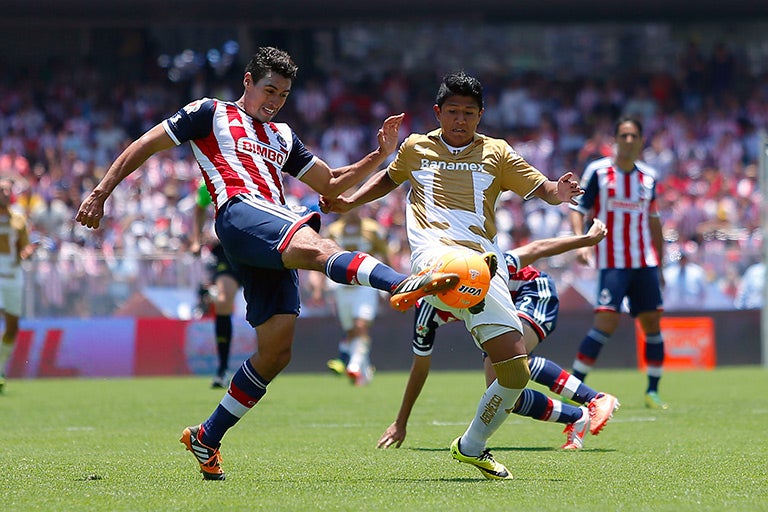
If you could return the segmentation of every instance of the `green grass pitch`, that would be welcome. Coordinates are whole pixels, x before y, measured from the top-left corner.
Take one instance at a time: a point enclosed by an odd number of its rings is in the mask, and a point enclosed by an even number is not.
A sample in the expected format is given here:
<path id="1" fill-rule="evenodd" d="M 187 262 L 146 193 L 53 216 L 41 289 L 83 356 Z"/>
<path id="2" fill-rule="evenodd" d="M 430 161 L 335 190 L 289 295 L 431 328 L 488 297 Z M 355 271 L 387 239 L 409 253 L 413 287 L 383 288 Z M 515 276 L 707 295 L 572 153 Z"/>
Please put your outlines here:
<path id="1" fill-rule="evenodd" d="M 514 474 L 514 481 L 486 481 L 476 469 L 451 460 L 448 444 L 467 427 L 482 392 L 482 372 L 433 372 L 412 415 L 405 444 L 399 449 L 377 450 L 376 441 L 396 415 L 407 374 L 379 372 L 369 387 L 355 389 L 346 379 L 325 374 L 285 374 L 274 380 L 266 397 L 226 435 L 222 448 L 226 482 L 203 482 L 192 457 L 177 440 L 182 429 L 208 417 L 223 392 L 209 389 L 207 377 L 94 380 L 10 380 L 0 398 L 0 423 L 3 435 L 0 451 L 0 509 L 4 511 L 126 511 L 227 510 L 302 511 L 327 510 L 372 511 L 544 511 L 583 510 L 766 511 L 768 502 L 768 370 L 756 366 L 721 368 L 714 371 L 667 372 L 662 380 L 661 395 L 672 405 L 669 411 L 648 411 L 642 404 L 645 376 L 634 370 L 595 370 L 587 382 L 594 387 L 617 394 L 623 405 L 599 436 L 588 436 L 582 451 L 564 452 L 557 449 L 565 440 L 561 425 L 512 416 L 491 439 L 490 449 Z"/>

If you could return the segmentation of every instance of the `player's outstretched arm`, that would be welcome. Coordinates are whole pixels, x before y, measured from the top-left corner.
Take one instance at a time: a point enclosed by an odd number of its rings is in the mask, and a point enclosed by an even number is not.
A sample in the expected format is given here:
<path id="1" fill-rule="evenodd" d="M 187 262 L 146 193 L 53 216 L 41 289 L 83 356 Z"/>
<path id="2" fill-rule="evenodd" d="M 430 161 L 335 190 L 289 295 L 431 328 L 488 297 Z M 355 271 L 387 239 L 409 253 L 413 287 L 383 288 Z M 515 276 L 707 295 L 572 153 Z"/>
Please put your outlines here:
<path id="1" fill-rule="evenodd" d="M 431 356 L 420 356 L 414 355 L 413 362 L 399 412 L 395 421 L 388 427 L 379 440 L 377 444 L 377 448 L 388 448 L 393 445 L 398 449 L 406 437 L 406 426 L 413 407 L 426 381 L 430 369 L 431 361 Z"/>
<path id="2" fill-rule="evenodd" d="M 156 153 L 175 146 L 173 139 L 166 133 L 161 123 L 146 132 L 141 137 L 130 144 L 118 157 L 101 180 L 83 202 L 80 207 L 76 216 L 76 221 L 87 227 L 95 229 L 99 227 L 100 221 L 104 214 L 104 204 L 117 185 L 138 168 L 151 156 Z"/>
<path id="3" fill-rule="evenodd" d="M 537 260 L 541 258 L 557 255 L 571 250 L 594 246 L 606 237 L 607 231 L 605 224 L 598 219 L 595 219 L 587 233 L 582 235 L 575 235 L 553 238 L 537 240 L 513 250 L 518 257 L 522 267 L 533 264 Z"/>
<path id="4" fill-rule="evenodd" d="M 348 197 L 341 197 L 321 196 L 319 204 L 322 212 L 325 213 L 333 212 L 338 213 L 344 213 L 354 208 L 385 196 L 399 185 L 392 181 L 385 168 L 377 173 L 357 190 Z"/>

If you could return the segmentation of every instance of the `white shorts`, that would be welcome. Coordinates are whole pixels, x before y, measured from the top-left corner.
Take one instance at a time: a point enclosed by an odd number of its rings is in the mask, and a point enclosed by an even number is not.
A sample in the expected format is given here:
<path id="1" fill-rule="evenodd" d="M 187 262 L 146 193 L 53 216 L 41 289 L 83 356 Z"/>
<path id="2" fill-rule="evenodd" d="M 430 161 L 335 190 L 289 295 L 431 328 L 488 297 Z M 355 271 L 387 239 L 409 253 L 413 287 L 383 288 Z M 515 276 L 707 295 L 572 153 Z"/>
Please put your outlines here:
<path id="1" fill-rule="evenodd" d="M 334 287 L 333 291 L 336 305 L 337 315 L 343 330 L 348 331 L 354 328 L 354 319 L 361 319 L 370 322 L 374 320 L 377 314 L 379 302 L 379 290 L 365 286 L 339 285 L 341 286 Z"/>
<path id="2" fill-rule="evenodd" d="M 502 255 L 497 254 L 500 263 L 498 271 L 491 281 L 491 286 L 485 298 L 485 306 L 482 312 L 475 314 L 470 313 L 468 309 L 459 309 L 448 307 L 435 296 L 428 296 L 423 299 L 438 309 L 450 312 L 464 322 L 466 328 L 472 335 L 477 346 L 482 349 L 482 344 L 489 340 L 506 332 L 513 331 L 523 332 L 523 327 L 509 292 L 508 284 L 508 272 Z M 425 252 L 412 262 L 412 271 L 417 272 L 432 264 L 439 255 L 453 249 L 444 245 L 443 247 Z"/>
<path id="3" fill-rule="evenodd" d="M 20 272 L 16 278 L 0 278 L 0 308 L 4 310 L 8 314 L 13 316 L 20 317 L 22 312 L 22 300 L 23 280 Z"/>

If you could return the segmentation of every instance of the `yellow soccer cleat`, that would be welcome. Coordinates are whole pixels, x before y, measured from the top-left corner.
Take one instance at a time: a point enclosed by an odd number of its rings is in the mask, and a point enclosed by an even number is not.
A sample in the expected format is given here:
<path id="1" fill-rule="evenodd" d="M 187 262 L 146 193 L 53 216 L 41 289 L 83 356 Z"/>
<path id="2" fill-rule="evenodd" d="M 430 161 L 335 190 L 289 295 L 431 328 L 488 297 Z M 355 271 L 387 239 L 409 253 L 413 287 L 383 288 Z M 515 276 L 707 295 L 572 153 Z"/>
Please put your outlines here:
<path id="1" fill-rule="evenodd" d="M 327 361 L 326 365 L 329 370 L 338 375 L 345 375 L 346 371 L 346 366 L 341 359 L 336 358 Z"/>
<path id="2" fill-rule="evenodd" d="M 495 480 L 504 480 L 513 478 L 505 466 L 495 460 L 488 450 L 485 450 L 477 457 L 468 456 L 461 453 L 459 446 L 461 437 L 457 437 L 452 443 L 450 449 L 452 457 L 456 460 L 460 462 L 472 465 L 478 469 L 485 478 Z"/>
<path id="3" fill-rule="evenodd" d="M 645 398 L 645 402 L 646 408 L 658 410 L 667 410 L 669 407 L 669 405 L 661 399 L 657 392 L 653 391 L 646 393 Z"/>

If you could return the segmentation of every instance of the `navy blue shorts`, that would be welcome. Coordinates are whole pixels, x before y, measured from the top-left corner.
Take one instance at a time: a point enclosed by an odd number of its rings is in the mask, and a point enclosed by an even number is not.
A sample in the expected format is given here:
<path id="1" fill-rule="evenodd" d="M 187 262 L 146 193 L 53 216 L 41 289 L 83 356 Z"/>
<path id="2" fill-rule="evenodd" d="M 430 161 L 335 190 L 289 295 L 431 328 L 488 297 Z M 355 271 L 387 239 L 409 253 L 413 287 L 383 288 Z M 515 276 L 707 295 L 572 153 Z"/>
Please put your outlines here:
<path id="1" fill-rule="evenodd" d="M 520 319 L 528 322 L 537 334 L 540 342 L 552 333 L 556 326 L 559 307 L 559 300 L 554 281 L 550 276 L 542 272 L 538 277 L 521 285 L 513 297 Z"/>
<path id="2" fill-rule="evenodd" d="M 627 298 L 630 315 L 634 317 L 641 313 L 662 310 L 663 305 L 658 272 L 658 266 L 632 269 L 601 269 L 599 277 L 599 290 L 595 311 L 611 311 L 620 312 L 623 299 Z"/>
<path id="3" fill-rule="evenodd" d="M 300 308 L 298 274 L 295 269 L 286 269 L 283 265 L 281 255 L 296 232 L 303 227 L 310 227 L 318 231 L 320 227 L 320 215 L 305 208 L 294 210 L 286 206 L 276 205 L 253 196 L 241 195 L 228 200 L 218 212 L 215 223 L 217 235 L 225 251 L 226 256 L 243 286 L 246 303 L 246 320 L 254 327 L 260 325 L 276 314 L 299 314 Z"/>

